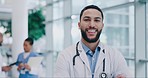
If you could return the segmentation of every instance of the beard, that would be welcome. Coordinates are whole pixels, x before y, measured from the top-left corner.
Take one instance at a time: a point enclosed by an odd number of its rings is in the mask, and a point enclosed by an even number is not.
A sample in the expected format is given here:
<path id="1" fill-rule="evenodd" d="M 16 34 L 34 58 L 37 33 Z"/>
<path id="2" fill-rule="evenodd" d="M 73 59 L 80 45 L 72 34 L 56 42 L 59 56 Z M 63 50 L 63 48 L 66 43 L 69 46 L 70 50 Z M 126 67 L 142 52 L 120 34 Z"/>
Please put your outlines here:
<path id="1" fill-rule="evenodd" d="M 97 34 L 95 38 L 91 39 L 87 37 L 86 30 L 85 31 L 81 29 L 81 34 L 84 40 L 85 40 L 90 43 L 93 43 L 97 41 L 100 37 L 102 30 L 102 29 L 99 31 L 97 31 Z"/>

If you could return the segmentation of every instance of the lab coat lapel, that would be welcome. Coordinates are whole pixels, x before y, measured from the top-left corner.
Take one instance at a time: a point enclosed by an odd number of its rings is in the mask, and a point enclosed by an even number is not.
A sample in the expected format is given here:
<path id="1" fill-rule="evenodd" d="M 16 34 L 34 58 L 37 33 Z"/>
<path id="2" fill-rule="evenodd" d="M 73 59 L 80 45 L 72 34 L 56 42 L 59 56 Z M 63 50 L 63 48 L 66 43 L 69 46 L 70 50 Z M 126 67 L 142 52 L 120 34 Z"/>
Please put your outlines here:
<path id="1" fill-rule="evenodd" d="M 82 47 L 81 43 L 79 46 L 80 49 L 79 50 L 81 60 L 83 61 L 91 73 L 89 62 L 86 54 L 86 53 Z"/>
<path id="2" fill-rule="evenodd" d="M 101 48 L 98 59 L 97 58 L 97 63 L 95 69 L 95 73 L 100 67 L 103 68 L 103 60 L 105 57 L 105 53 L 103 51 L 102 46 Z M 102 69 L 102 71 L 103 71 L 103 70 Z"/>

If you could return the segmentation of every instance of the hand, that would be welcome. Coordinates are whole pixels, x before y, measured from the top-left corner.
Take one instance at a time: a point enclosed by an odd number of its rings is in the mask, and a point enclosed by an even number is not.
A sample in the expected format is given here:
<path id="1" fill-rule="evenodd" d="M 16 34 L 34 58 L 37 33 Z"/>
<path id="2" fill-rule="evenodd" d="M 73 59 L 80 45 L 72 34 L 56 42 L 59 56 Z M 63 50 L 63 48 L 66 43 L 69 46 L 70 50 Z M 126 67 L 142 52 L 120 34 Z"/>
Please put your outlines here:
<path id="1" fill-rule="evenodd" d="M 31 68 L 28 64 L 24 64 L 24 67 L 30 71 L 31 69 Z"/>
<path id="2" fill-rule="evenodd" d="M 2 69 L 2 71 L 9 72 L 7 71 L 11 70 L 11 66 L 3 66 Z"/>
<path id="3" fill-rule="evenodd" d="M 119 76 L 118 74 L 116 78 L 126 78 L 123 74 L 119 74 Z"/>
<path id="4" fill-rule="evenodd" d="M 17 70 L 19 71 L 20 70 L 23 68 L 24 68 L 24 64 L 22 63 L 21 62 L 18 66 Z"/>

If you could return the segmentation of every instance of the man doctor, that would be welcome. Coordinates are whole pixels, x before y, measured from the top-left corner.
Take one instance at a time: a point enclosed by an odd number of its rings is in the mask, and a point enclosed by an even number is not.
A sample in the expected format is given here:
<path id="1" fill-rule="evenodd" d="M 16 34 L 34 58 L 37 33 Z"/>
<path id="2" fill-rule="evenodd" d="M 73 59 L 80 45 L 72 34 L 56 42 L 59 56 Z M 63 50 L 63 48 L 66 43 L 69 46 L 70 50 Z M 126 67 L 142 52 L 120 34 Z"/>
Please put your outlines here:
<path id="1" fill-rule="evenodd" d="M 67 48 L 61 52 L 60 53 L 58 56 L 56 64 L 56 68 L 55 70 L 54 77 L 67 78 L 113 78 L 111 77 L 118 78 L 123 78 L 130 77 L 128 67 L 124 58 L 121 53 L 117 50 L 107 46 L 102 43 L 101 42 L 99 39 L 101 32 L 104 26 L 103 19 L 104 19 L 102 10 L 97 6 L 93 5 L 89 5 L 82 9 L 82 10 L 80 14 L 80 20 L 78 23 L 79 28 L 81 31 L 82 38 L 81 39 L 76 45 L 73 45 Z"/>
<path id="2" fill-rule="evenodd" d="M 4 60 L 1 54 L 1 53 L 3 50 L 2 46 L 4 45 L 2 45 L 3 41 L 3 35 L 0 31 L 0 78 L 5 78 L 6 76 L 6 72 L 10 71 L 11 69 L 11 67 L 9 66 L 3 66 Z"/>

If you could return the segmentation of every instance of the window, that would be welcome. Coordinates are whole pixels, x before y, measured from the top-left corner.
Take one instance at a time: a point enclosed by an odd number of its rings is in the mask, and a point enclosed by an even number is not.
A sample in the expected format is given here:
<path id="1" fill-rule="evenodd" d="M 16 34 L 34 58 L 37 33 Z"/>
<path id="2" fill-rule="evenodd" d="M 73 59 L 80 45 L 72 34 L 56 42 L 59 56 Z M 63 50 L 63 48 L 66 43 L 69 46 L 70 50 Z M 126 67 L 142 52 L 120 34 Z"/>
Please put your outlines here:
<path id="1" fill-rule="evenodd" d="M 63 17 L 63 1 L 60 1 L 60 2 L 53 4 L 53 19 L 55 20 L 59 19 Z"/>
<path id="2" fill-rule="evenodd" d="M 134 10 L 133 6 L 126 6 L 128 7 L 123 7 L 118 9 L 114 9 L 106 10 L 104 12 L 105 18 L 104 23 L 105 21 L 104 26 L 105 24 L 104 28 L 105 27 L 102 34 L 101 39 L 102 37 L 103 42 L 113 47 L 113 48 L 117 48 L 118 50 L 122 52 L 122 54 L 126 57 L 134 58 L 134 52 L 135 54 L 134 47 L 134 14 Z M 132 60 L 127 60 L 127 62 L 132 74 L 134 75 L 134 61 Z"/>

